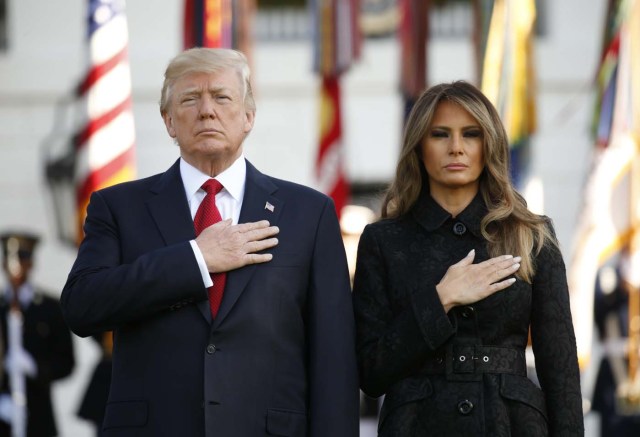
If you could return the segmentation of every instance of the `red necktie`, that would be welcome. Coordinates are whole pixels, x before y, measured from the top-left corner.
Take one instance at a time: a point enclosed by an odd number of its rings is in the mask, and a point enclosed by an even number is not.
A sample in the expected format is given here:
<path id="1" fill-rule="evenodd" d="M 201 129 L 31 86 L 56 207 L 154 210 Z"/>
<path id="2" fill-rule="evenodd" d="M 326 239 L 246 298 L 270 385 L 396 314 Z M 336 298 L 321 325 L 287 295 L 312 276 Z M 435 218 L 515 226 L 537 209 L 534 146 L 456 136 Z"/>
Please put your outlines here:
<path id="1" fill-rule="evenodd" d="M 194 225 L 196 237 L 206 228 L 217 222 L 221 221 L 221 216 L 215 202 L 215 196 L 223 187 L 216 179 L 209 179 L 200 187 L 207 192 L 197 211 L 194 220 Z M 208 293 L 211 312 L 214 319 L 217 314 L 221 302 L 226 280 L 226 272 L 210 274 L 214 285 L 208 288 Z"/>

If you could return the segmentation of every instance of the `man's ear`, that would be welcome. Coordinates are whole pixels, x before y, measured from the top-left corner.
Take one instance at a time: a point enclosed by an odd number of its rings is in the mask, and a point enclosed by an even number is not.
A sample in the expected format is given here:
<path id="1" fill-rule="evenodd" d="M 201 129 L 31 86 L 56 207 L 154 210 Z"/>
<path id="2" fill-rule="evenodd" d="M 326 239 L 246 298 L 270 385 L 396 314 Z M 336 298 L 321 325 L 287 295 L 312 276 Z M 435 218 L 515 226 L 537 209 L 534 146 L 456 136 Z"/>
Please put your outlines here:
<path id="1" fill-rule="evenodd" d="M 171 115 L 167 112 L 166 112 L 162 114 L 163 120 L 165 124 L 166 129 L 171 138 L 176 138 L 176 133 L 175 129 L 173 125 L 173 121 Z"/>
<path id="2" fill-rule="evenodd" d="M 246 111 L 245 114 L 245 120 L 244 131 L 247 135 L 252 129 L 254 124 L 255 118 L 255 111 Z"/>

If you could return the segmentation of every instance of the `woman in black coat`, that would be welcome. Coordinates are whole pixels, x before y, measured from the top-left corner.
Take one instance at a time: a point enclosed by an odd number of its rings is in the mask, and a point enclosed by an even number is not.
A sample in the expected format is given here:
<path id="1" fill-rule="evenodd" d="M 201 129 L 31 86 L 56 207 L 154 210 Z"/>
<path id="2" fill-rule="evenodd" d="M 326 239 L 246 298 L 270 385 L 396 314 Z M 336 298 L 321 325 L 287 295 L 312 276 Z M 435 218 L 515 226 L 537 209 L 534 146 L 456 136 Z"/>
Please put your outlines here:
<path id="1" fill-rule="evenodd" d="M 366 227 L 360 239 L 353 294 L 357 325 L 358 354 L 361 389 L 373 398 L 385 395 L 378 426 L 379 436 L 580 436 L 584 434 L 579 371 L 563 260 L 549 219 L 529 212 L 522 197 L 514 189 L 509 178 L 509 151 L 506 133 L 495 108 L 478 89 L 462 81 L 432 87 L 419 98 L 407 121 L 396 177 L 384 198 L 381 220 Z M 525 353 L 530 331 L 540 388 L 526 377 Z"/>

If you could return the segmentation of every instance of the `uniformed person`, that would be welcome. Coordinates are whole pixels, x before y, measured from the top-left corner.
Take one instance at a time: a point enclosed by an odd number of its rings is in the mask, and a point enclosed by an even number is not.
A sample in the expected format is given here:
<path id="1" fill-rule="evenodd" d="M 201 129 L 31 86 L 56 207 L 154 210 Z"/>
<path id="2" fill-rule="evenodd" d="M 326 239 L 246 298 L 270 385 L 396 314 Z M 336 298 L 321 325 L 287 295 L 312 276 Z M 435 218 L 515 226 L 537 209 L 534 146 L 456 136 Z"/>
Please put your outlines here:
<path id="1" fill-rule="evenodd" d="M 607 264 L 599 270 L 595 286 L 594 319 L 603 352 L 599 365 L 593 395 L 592 409 L 600 415 L 600 436 L 630 437 L 640 435 L 640 411 L 623 411 L 618 396 L 620 387 L 628 380 L 628 367 L 627 350 L 629 327 L 629 297 L 628 290 L 624 282 L 623 265 Z"/>
<path id="2" fill-rule="evenodd" d="M 0 294 L 0 327 L 2 331 L 0 353 L 1 382 L 0 387 L 0 437 L 9 436 L 45 437 L 56 436 L 57 432 L 51 400 L 51 383 L 70 374 L 74 365 L 71 334 L 62 316 L 58 301 L 30 283 L 34 251 L 40 238 L 30 233 L 10 232 L 0 235 L 2 250 L 2 265 L 7 281 Z"/>

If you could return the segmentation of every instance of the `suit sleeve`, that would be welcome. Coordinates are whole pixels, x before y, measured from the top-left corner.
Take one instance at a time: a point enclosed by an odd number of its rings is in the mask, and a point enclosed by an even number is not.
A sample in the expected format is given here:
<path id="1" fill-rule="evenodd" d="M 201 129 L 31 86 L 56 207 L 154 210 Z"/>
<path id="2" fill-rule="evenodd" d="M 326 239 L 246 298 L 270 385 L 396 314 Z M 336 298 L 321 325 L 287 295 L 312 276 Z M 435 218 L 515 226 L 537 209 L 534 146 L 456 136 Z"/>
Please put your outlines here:
<path id="1" fill-rule="evenodd" d="M 448 318 L 433 286 L 423 285 L 418 281 L 417 290 L 403 290 L 409 298 L 406 308 L 394 310 L 392 303 L 388 296 L 391 288 L 398 285 L 390 283 L 388 268 L 375 233 L 369 225 L 362 234 L 359 244 L 353 295 L 357 329 L 357 352 L 361 389 L 370 396 L 377 397 L 387 392 L 391 385 L 416 372 L 429 354 L 446 342 L 456 332 Z M 405 272 L 416 276 L 419 272 Z"/>
<path id="2" fill-rule="evenodd" d="M 309 326 L 308 330 L 310 362 L 309 366 L 310 378 L 309 433 L 311 437 L 356 437 L 359 432 L 359 396 L 355 350 L 355 332 L 349 278 L 345 252 L 333 203 L 328 198 L 320 217 L 315 240 L 310 278 L 309 305 Z"/>
<path id="3" fill-rule="evenodd" d="M 61 294 L 62 311 L 69 326 L 77 335 L 84 337 L 102 331 L 112 330 L 121 325 L 141 320 L 163 311 L 174 309 L 187 304 L 206 299 L 206 293 L 194 254 L 188 241 L 144 253 L 132 262 L 123 264 L 121 258 L 120 226 L 100 192 L 95 192 L 91 198 L 84 227 L 85 237 L 79 249 L 78 256 Z"/>
<path id="4" fill-rule="evenodd" d="M 532 345 L 535 357 L 536 369 L 541 387 L 545 394 L 549 421 L 550 436 L 584 436 L 581 390 L 575 338 L 570 309 L 569 296 L 564 263 L 559 249 L 554 244 L 546 244 L 536 261 L 536 274 L 532 284 L 533 302 L 531 325 Z"/>

